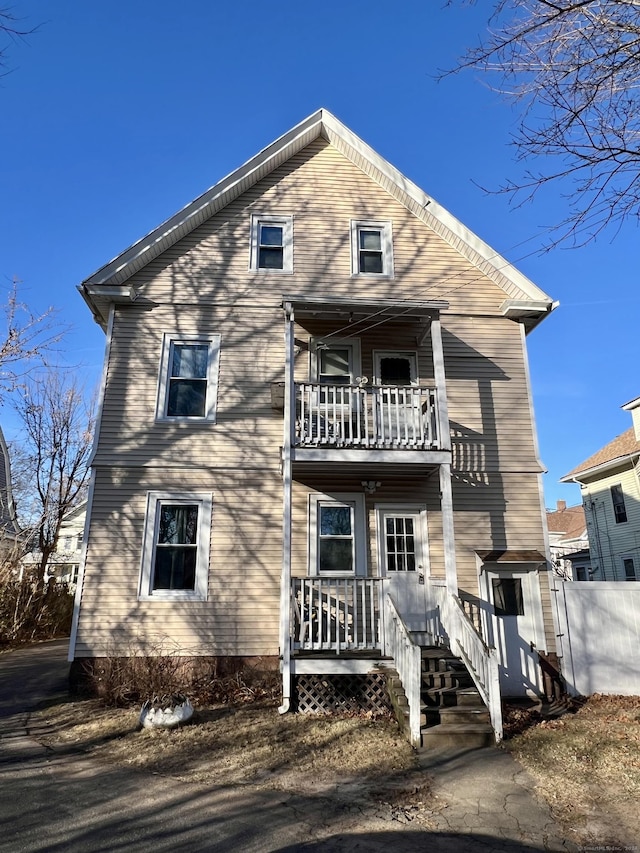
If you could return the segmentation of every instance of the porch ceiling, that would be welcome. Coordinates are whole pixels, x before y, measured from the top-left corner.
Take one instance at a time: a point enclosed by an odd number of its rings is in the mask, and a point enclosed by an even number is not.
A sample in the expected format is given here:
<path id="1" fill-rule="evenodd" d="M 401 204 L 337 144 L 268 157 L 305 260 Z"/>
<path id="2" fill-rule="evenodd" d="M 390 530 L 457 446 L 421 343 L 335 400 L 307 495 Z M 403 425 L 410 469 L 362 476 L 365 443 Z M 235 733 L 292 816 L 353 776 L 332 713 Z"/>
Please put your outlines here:
<path id="1" fill-rule="evenodd" d="M 304 295 L 283 296 L 283 308 L 288 312 L 293 311 L 296 319 L 332 319 L 338 317 L 354 322 L 364 319 L 390 319 L 409 322 L 428 321 L 439 316 L 440 312 L 448 308 L 449 303 L 443 300 L 420 301 L 416 300 L 360 300 L 347 297 L 333 297 L 321 298 Z"/>

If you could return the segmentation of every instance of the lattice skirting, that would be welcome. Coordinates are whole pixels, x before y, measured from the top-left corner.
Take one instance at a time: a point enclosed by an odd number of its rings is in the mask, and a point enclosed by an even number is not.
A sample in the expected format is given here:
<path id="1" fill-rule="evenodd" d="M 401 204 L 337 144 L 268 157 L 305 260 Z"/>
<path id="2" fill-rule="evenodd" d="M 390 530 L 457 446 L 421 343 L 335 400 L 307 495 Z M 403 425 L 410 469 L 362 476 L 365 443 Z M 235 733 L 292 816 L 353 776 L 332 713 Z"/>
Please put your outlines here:
<path id="1" fill-rule="evenodd" d="M 386 676 L 382 674 L 356 675 L 315 675 L 305 674 L 294 677 L 295 710 L 302 713 L 352 713 L 366 711 L 377 713 L 387 713 L 392 709 L 387 687 Z"/>

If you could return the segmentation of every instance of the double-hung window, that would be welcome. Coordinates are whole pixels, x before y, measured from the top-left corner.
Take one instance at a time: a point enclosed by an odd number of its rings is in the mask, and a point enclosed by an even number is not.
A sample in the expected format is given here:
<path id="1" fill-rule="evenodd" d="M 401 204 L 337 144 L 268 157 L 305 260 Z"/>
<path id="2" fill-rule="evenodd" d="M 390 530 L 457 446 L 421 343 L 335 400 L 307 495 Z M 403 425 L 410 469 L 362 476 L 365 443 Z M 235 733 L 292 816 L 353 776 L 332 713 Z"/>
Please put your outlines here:
<path id="1" fill-rule="evenodd" d="M 616 524 L 620 523 L 627 522 L 627 514 L 622 486 L 620 484 L 611 486 L 610 491 L 613 505 L 615 520 Z"/>
<path id="2" fill-rule="evenodd" d="M 393 259 L 391 222 L 351 220 L 352 275 L 357 275 L 393 277 Z"/>
<path id="3" fill-rule="evenodd" d="M 175 599 L 182 600 L 206 600 L 207 592 L 212 499 L 209 493 L 175 493 L 149 492 L 147 498 L 147 505 L 139 598 L 149 600 Z"/>
<path id="4" fill-rule="evenodd" d="M 264 214 L 254 214 L 251 218 L 251 246 L 250 269 L 257 271 L 287 273 L 293 273 L 293 217 Z"/>
<path id="5" fill-rule="evenodd" d="M 220 335 L 179 337 L 165 334 L 161 361 L 157 413 L 157 419 L 162 420 L 185 419 L 215 421 L 216 413 L 220 339 Z"/>
<path id="6" fill-rule="evenodd" d="M 313 494 L 310 498 L 310 574 L 321 576 L 364 574 L 364 503 L 362 495 L 348 495 L 333 497 Z"/>

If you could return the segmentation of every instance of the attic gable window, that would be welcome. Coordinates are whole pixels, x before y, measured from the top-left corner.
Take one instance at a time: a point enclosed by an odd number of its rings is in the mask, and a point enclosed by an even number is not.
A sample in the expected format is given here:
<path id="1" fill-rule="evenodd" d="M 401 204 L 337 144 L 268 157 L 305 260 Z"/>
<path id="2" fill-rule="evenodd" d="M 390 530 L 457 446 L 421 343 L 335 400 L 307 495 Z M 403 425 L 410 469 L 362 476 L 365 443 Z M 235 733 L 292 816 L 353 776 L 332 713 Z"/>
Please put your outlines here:
<path id="1" fill-rule="evenodd" d="M 352 275 L 393 277 L 392 229 L 391 222 L 365 221 L 351 220 Z"/>
<path id="2" fill-rule="evenodd" d="M 267 273 L 283 273 L 287 274 L 293 272 L 293 217 L 264 214 L 254 214 L 251 218 L 251 248 L 250 269 Z"/>
<path id="3" fill-rule="evenodd" d="M 157 420 L 200 420 L 215 421 L 216 416 L 218 369 L 220 341 L 220 335 L 179 337 L 165 334 L 163 344 L 160 372 L 157 411 Z"/>

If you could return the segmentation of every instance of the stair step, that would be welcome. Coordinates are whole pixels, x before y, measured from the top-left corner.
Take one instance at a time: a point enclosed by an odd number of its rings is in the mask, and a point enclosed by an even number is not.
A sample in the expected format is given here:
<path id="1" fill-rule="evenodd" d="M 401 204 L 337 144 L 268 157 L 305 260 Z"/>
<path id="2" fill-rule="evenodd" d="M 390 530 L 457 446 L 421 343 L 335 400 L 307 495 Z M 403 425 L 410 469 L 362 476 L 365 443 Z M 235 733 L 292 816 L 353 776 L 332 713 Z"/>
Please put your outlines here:
<path id="1" fill-rule="evenodd" d="M 458 690 L 456 695 L 457 697 L 457 705 L 460 706 L 477 706 L 476 705 L 484 707 L 484 704 L 479 692 L 475 687 L 467 687 Z"/>
<path id="2" fill-rule="evenodd" d="M 455 706 L 459 704 L 458 697 L 461 689 L 456 686 L 447 686 L 445 687 L 431 688 L 427 690 L 423 689 L 421 693 L 421 699 L 424 707 L 442 707 Z"/>
<path id="3" fill-rule="evenodd" d="M 444 672 L 436 672 L 422 673 L 422 685 L 424 690 L 429 690 L 447 687 L 465 688 L 472 685 L 472 679 L 467 672 L 457 672 L 448 671 Z"/>
<path id="4" fill-rule="evenodd" d="M 479 724 L 490 725 L 490 715 L 487 707 L 456 706 L 451 707 L 444 707 L 440 709 L 439 714 L 441 723 L 464 724 Z"/>
<path id="5" fill-rule="evenodd" d="M 482 748 L 495 744 L 495 738 L 491 725 L 462 723 L 458 724 L 448 723 L 441 724 L 423 729 L 421 733 L 423 747 L 450 746 L 461 748 Z"/>

